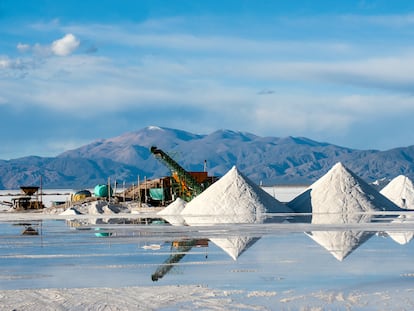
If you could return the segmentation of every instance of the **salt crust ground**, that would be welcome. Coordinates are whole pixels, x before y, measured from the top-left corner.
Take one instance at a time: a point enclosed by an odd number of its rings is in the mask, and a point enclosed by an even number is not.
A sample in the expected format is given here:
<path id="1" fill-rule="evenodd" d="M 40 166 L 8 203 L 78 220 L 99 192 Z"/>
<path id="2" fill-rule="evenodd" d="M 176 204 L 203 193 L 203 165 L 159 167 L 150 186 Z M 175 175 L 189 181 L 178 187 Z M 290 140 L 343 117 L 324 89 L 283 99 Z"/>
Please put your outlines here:
<path id="1" fill-rule="evenodd" d="M 299 294 L 294 291 L 279 292 L 267 291 L 217 290 L 196 285 L 188 286 L 135 287 L 119 288 L 86 288 L 64 289 L 0 290 L 1 310 L 28 310 L 32 311 L 67 310 L 146 310 L 275 310 L 310 310 L 314 311 L 331 310 L 411 310 L 414 305 L 414 289 L 405 288 L 381 291 L 368 289 L 363 291 L 357 290 L 348 292 L 322 291 L 306 294 Z"/>

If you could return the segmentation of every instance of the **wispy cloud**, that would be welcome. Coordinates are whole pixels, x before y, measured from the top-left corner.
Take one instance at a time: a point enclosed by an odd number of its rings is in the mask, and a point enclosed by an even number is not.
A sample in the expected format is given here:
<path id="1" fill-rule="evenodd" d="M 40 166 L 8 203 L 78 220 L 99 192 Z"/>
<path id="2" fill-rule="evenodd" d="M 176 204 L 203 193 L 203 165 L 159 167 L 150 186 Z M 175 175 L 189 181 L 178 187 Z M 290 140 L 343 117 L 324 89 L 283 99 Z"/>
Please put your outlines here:
<path id="1" fill-rule="evenodd" d="M 318 53 L 337 53 L 341 54 L 352 53 L 353 46 L 345 42 L 337 41 L 329 41 L 327 42 L 315 40 L 302 41 L 288 40 L 258 39 L 227 35 L 207 34 L 200 35 L 189 32 L 179 32 L 172 30 L 166 33 L 150 32 L 145 32 L 141 24 L 133 25 L 103 25 L 96 24 L 92 25 L 81 25 L 65 27 L 65 31 L 69 31 L 94 40 L 103 44 L 108 44 L 129 47 L 139 47 L 156 50 L 157 52 L 164 50 L 178 51 L 181 53 L 200 53 L 204 54 L 219 53 L 224 53 L 228 55 L 240 55 L 238 56 L 257 54 L 278 56 L 279 54 L 292 56 L 301 54 L 303 58 L 306 51 L 310 51 L 312 56 Z"/>
<path id="2" fill-rule="evenodd" d="M 21 52 L 26 52 L 30 50 L 30 45 L 28 44 L 24 44 L 19 42 L 17 45 L 17 49 Z"/>
<path id="3" fill-rule="evenodd" d="M 390 27 L 395 28 L 412 27 L 414 24 L 414 14 L 410 13 L 404 14 L 398 14 L 376 15 L 359 15 L 351 14 L 339 16 L 343 23 L 355 25 L 376 26 L 380 26 L 389 28 Z"/>

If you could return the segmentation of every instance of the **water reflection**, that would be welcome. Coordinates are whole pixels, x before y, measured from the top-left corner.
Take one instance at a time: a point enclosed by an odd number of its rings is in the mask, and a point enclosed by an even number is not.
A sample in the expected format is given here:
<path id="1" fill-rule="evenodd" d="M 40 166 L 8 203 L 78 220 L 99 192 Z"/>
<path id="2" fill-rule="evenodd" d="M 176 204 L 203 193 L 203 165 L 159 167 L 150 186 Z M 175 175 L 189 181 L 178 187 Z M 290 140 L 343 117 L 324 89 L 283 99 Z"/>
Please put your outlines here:
<path id="1" fill-rule="evenodd" d="M 402 245 L 409 243 L 414 237 L 414 231 L 410 230 L 406 231 L 401 231 L 398 230 L 394 231 L 387 231 L 388 236 L 390 237 L 396 242 Z M 408 215 L 401 215 L 397 217 L 393 220 L 392 221 L 393 224 L 414 224 L 414 215 L 406 214 Z"/>
<path id="2" fill-rule="evenodd" d="M 157 281 L 166 275 L 177 263 L 181 261 L 188 252 L 195 246 L 200 247 L 208 247 L 208 239 L 192 239 L 190 240 L 174 241 L 171 245 L 171 254 L 157 269 L 151 276 L 152 281 Z"/>
<path id="3" fill-rule="evenodd" d="M 233 260 L 237 260 L 238 257 L 248 249 L 261 238 L 257 237 L 235 236 L 224 238 L 211 238 L 210 241 L 220 248 L 230 256 Z"/>
<path id="4" fill-rule="evenodd" d="M 230 256 L 233 260 L 237 260 L 238 257 L 256 242 L 260 239 L 259 238 L 236 236 L 231 236 L 233 237 L 221 238 L 178 240 L 171 243 L 171 254 L 157 269 L 151 276 L 152 281 L 157 281 L 164 276 L 186 256 L 186 254 L 190 252 L 193 247 L 204 247 L 208 248 L 210 242 L 214 244 Z"/>
<path id="5" fill-rule="evenodd" d="M 39 231 L 41 230 L 41 223 L 43 222 L 39 221 L 41 222 L 22 222 L 14 223 L 14 227 L 15 226 L 23 227 L 23 230 L 21 232 L 22 235 L 32 236 L 35 235 L 39 235 Z"/>
<path id="6" fill-rule="evenodd" d="M 351 254 L 351 253 L 374 235 L 374 233 L 361 230 L 337 230 L 333 231 L 312 231 L 307 233 L 313 240 L 323 247 L 337 259 L 341 261 Z M 312 215 L 312 219 L 311 223 L 316 225 L 321 224 L 328 224 L 337 226 L 342 225 L 370 223 L 372 220 L 373 215 L 346 213 L 317 213 Z"/>
<path id="7" fill-rule="evenodd" d="M 105 219 L 105 222 L 85 219 L 65 220 L 46 220 L 41 231 L 41 222 L 27 221 L 0 223 L 0 227 L 4 233 L 0 246 L 0 275 L 5 281 L 2 287 L 15 288 L 37 286 L 59 286 L 63 276 L 77 274 L 68 286 L 110 286 L 115 277 L 121 285 L 147 285 L 156 283 L 162 285 L 190 282 L 202 284 L 220 284 L 219 280 L 232 283 L 243 282 L 260 286 L 295 286 L 302 282 L 312 285 L 320 278 L 316 271 L 329 278 L 340 270 L 345 279 L 357 270 L 364 276 L 375 278 L 368 262 L 380 262 L 383 268 L 385 263 L 393 269 L 392 264 L 398 257 L 398 262 L 410 257 L 410 247 L 401 248 L 396 242 L 407 244 L 413 237 L 412 217 L 409 211 L 402 215 L 377 215 L 365 213 L 346 214 L 336 213 L 327 214 L 313 213 L 309 222 L 296 222 L 294 214 L 284 215 L 289 221 L 280 222 L 282 215 L 270 215 L 262 224 L 237 224 L 233 223 L 197 226 L 173 226 L 169 224 L 160 224 L 158 214 L 151 217 Z M 21 231 L 30 225 L 39 231 L 39 236 L 22 236 Z M 400 270 L 396 266 L 391 275 L 409 275 L 413 272 L 411 266 Z M 364 242 L 372 246 L 367 246 L 370 252 L 357 250 Z M 273 221 L 273 216 L 277 216 L 279 220 Z M 100 232 L 109 234 L 95 235 Z M 12 226 L 17 222 L 21 226 Z"/>
<path id="8" fill-rule="evenodd" d="M 304 228 L 303 232 L 339 260 L 343 260 L 379 231 L 388 236 L 400 244 L 408 244 L 414 237 L 414 231 L 410 227 L 414 222 L 414 212 L 405 211 L 402 215 L 398 214 L 364 213 L 321 213 L 269 214 L 259 223 L 233 223 L 231 216 L 222 217 L 219 224 L 214 222 L 218 220 L 217 216 L 212 217 L 206 222 L 207 216 L 203 216 L 204 225 L 200 226 L 179 225 L 175 222 L 171 224 L 167 221 L 172 215 L 164 217 L 151 215 L 139 218 L 108 218 L 70 219 L 66 220 L 68 226 L 81 230 L 93 229 L 95 235 L 116 237 L 129 236 L 155 235 L 159 234 L 163 236 L 175 235 L 179 238 L 184 234 L 195 242 L 200 238 L 206 239 L 213 243 L 235 260 L 259 240 L 263 235 L 272 234 L 273 230 L 284 230 L 297 232 L 300 228 Z M 392 224 L 392 230 L 387 227 L 381 228 L 385 224 Z M 192 215 L 192 221 L 197 222 L 196 217 Z M 191 239 L 192 235 L 196 235 L 197 239 Z M 372 228 L 368 225 L 379 225 Z M 398 228 L 404 228 L 408 228 L 406 231 Z"/>
<path id="9" fill-rule="evenodd" d="M 304 219 L 302 214 L 268 214 L 266 219 L 261 223 L 233 223 L 205 224 L 201 226 L 191 226 L 185 225 L 173 226 L 169 223 L 161 222 L 161 218 L 157 215 L 129 218 L 93 218 L 65 219 L 68 229 L 83 234 L 76 239 L 82 245 L 109 244 L 110 248 L 125 243 L 153 243 L 158 243 L 159 248 L 145 248 L 148 254 L 157 254 L 161 260 L 146 273 L 148 280 L 158 281 L 173 271 L 174 267 L 181 266 L 184 258 L 189 254 L 194 255 L 199 247 L 205 248 L 207 257 L 207 252 L 212 249 L 218 249 L 233 262 L 238 261 L 246 256 L 250 258 L 254 257 L 257 250 L 250 252 L 253 246 L 265 236 L 290 233 L 301 234 L 309 237 L 339 261 L 343 261 L 351 254 L 375 235 L 388 236 L 394 241 L 400 244 L 407 244 L 413 239 L 414 233 L 412 227 L 414 216 L 407 211 L 403 214 L 388 215 L 369 213 L 314 213 L 309 216 L 310 222 L 297 222 L 295 218 Z M 41 222 L 20 222 L 15 223 L 21 225 L 21 231 L 32 225 L 42 236 Z M 73 240 L 76 235 L 67 235 L 67 231 L 60 228 L 55 238 L 63 237 L 65 241 Z M 51 238 L 50 233 L 42 246 L 49 247 Z M 268 249 L 276 249 L 276 245 L 267 244 Z M 287 244 L 284 249 L 288 253 L 291 245 Z M 32 240 L 37 237 L 27 237 Z M 46 225 L 46 232 L 50 231 Z"/>
<path id="10" fill-rule="evenodd" d="M 310 214 L 302 213 L 298 213 L 294 215 L 268 215 L 268 218 L 263 221 L 262 225 L 269 224 L 278 224 L 288 220 L 290 224 L 294 227 L 299 224 L 304 225 L 308 224 L 307 228 L 315 228 L 315 230 L 306 230 L 304 233 L 325 249 L 338 260 L 342 261 L 363 244 L 375 235 L 388 236 L 400 244 L 407 244 L 414 238 L 414 230 L 401 231 L 394 229 L 390 231 L 386 230 L 386 224 L 391 224 L 395 226 L 401 223 L 407 224 L 414 223 L 414 216 L 407 212 L 403 216 L 397 213 L 393 214 L 368 212 L 368 213 L 359 212 L 351 213 L 320 212 Z M 208 239 L 235 260 L 261 238 L 266 230 L 261 229 L 260 224 L 254 224 L 252 227 L 247 224 L 238 224 L 242 233 L 244 228 L 254 229 L 247 235 L 240 234 L 223 237 L 211 237 Z M 209 226 L 215 226 L 214 223 L 217 217 L 209 219 Z M 378 226 L 367 229 L 369 224 Z M 203 222 L 206 223 L 207 216 L 203 216 Z M 229 222 L 229 226 L 234 225 Z M 327 231 L 322 229 L 327 227 Z"/>

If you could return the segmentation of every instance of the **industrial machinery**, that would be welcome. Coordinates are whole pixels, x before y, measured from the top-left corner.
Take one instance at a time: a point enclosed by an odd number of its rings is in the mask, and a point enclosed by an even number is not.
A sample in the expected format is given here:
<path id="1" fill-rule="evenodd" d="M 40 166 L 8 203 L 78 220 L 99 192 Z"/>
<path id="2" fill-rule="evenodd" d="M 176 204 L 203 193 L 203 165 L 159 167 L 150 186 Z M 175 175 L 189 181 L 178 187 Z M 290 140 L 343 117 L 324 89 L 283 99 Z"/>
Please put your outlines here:
<path id="1" fill-rule="evenodd" d="M 36 209 L 40 209 L 44 208 L 44 206 L 42 202 L 42 200 L 38 200 L 37 190 L 38 192 L 39 187 L 35 186 L 21 186 L 20 188 L 24 193 L 25 194 L 13 199 L 12 200 L 12 205 L 14 209 L 19 210 Z M 33 196 L 35 193 L 37 197 L 33 198 Z"/>
<path id="2" fill-rule="evenodd" d="M 155 146 L 152 146 L 150 149 L 151 153 L 153 153 L 155 157 L 165 164 L 171 171 L 172 175 L 171 183 L 173 193 L 184 200 L 188 202 L 189 201 L 202 192 L 215 181 L 214 177 L 209 177 L 206 172 L 188 172 L 175 161 L 167 154 L 163 151 Z"/>

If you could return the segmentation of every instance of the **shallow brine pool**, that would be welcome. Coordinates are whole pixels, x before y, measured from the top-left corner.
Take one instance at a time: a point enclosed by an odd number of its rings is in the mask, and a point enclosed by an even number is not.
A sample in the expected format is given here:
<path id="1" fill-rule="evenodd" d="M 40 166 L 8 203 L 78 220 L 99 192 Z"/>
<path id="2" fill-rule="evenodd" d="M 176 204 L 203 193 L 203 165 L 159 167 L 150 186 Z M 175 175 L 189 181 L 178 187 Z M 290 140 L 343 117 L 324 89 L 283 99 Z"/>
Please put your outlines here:
<path id="1" fill-rule="evenodd" d="M 0 222 L 0 290 L 47 288 L 124 287 L 133 286 L 189 285 L 196 284 L 222 290 L 258 293 L 261 298 L 277 297 L 277 302 L 293 308 L 311 304 L 315 300 L 324 300 L 336 306 L 352 301 L 361 308 L 367 305 L 365 300 L 389 301 L 393 299 L 401 306 L 410 305 L 414 291 L 414 247 L 410 242 L 414 232 L 411 224 L 385 220 L 382 215 L 367 223 L 339 224 L 314 224 L 306 222 L 302 216 L 297 222 L 291 220 L 296 218 L 290 214 L 290 222 L 267 222 L 263 224 L 229 224 L 193 227 L 171 226 L 156 219 L 147 218 L 144 223 L 135 219 L 34 219 L 4 220 Z"/>

